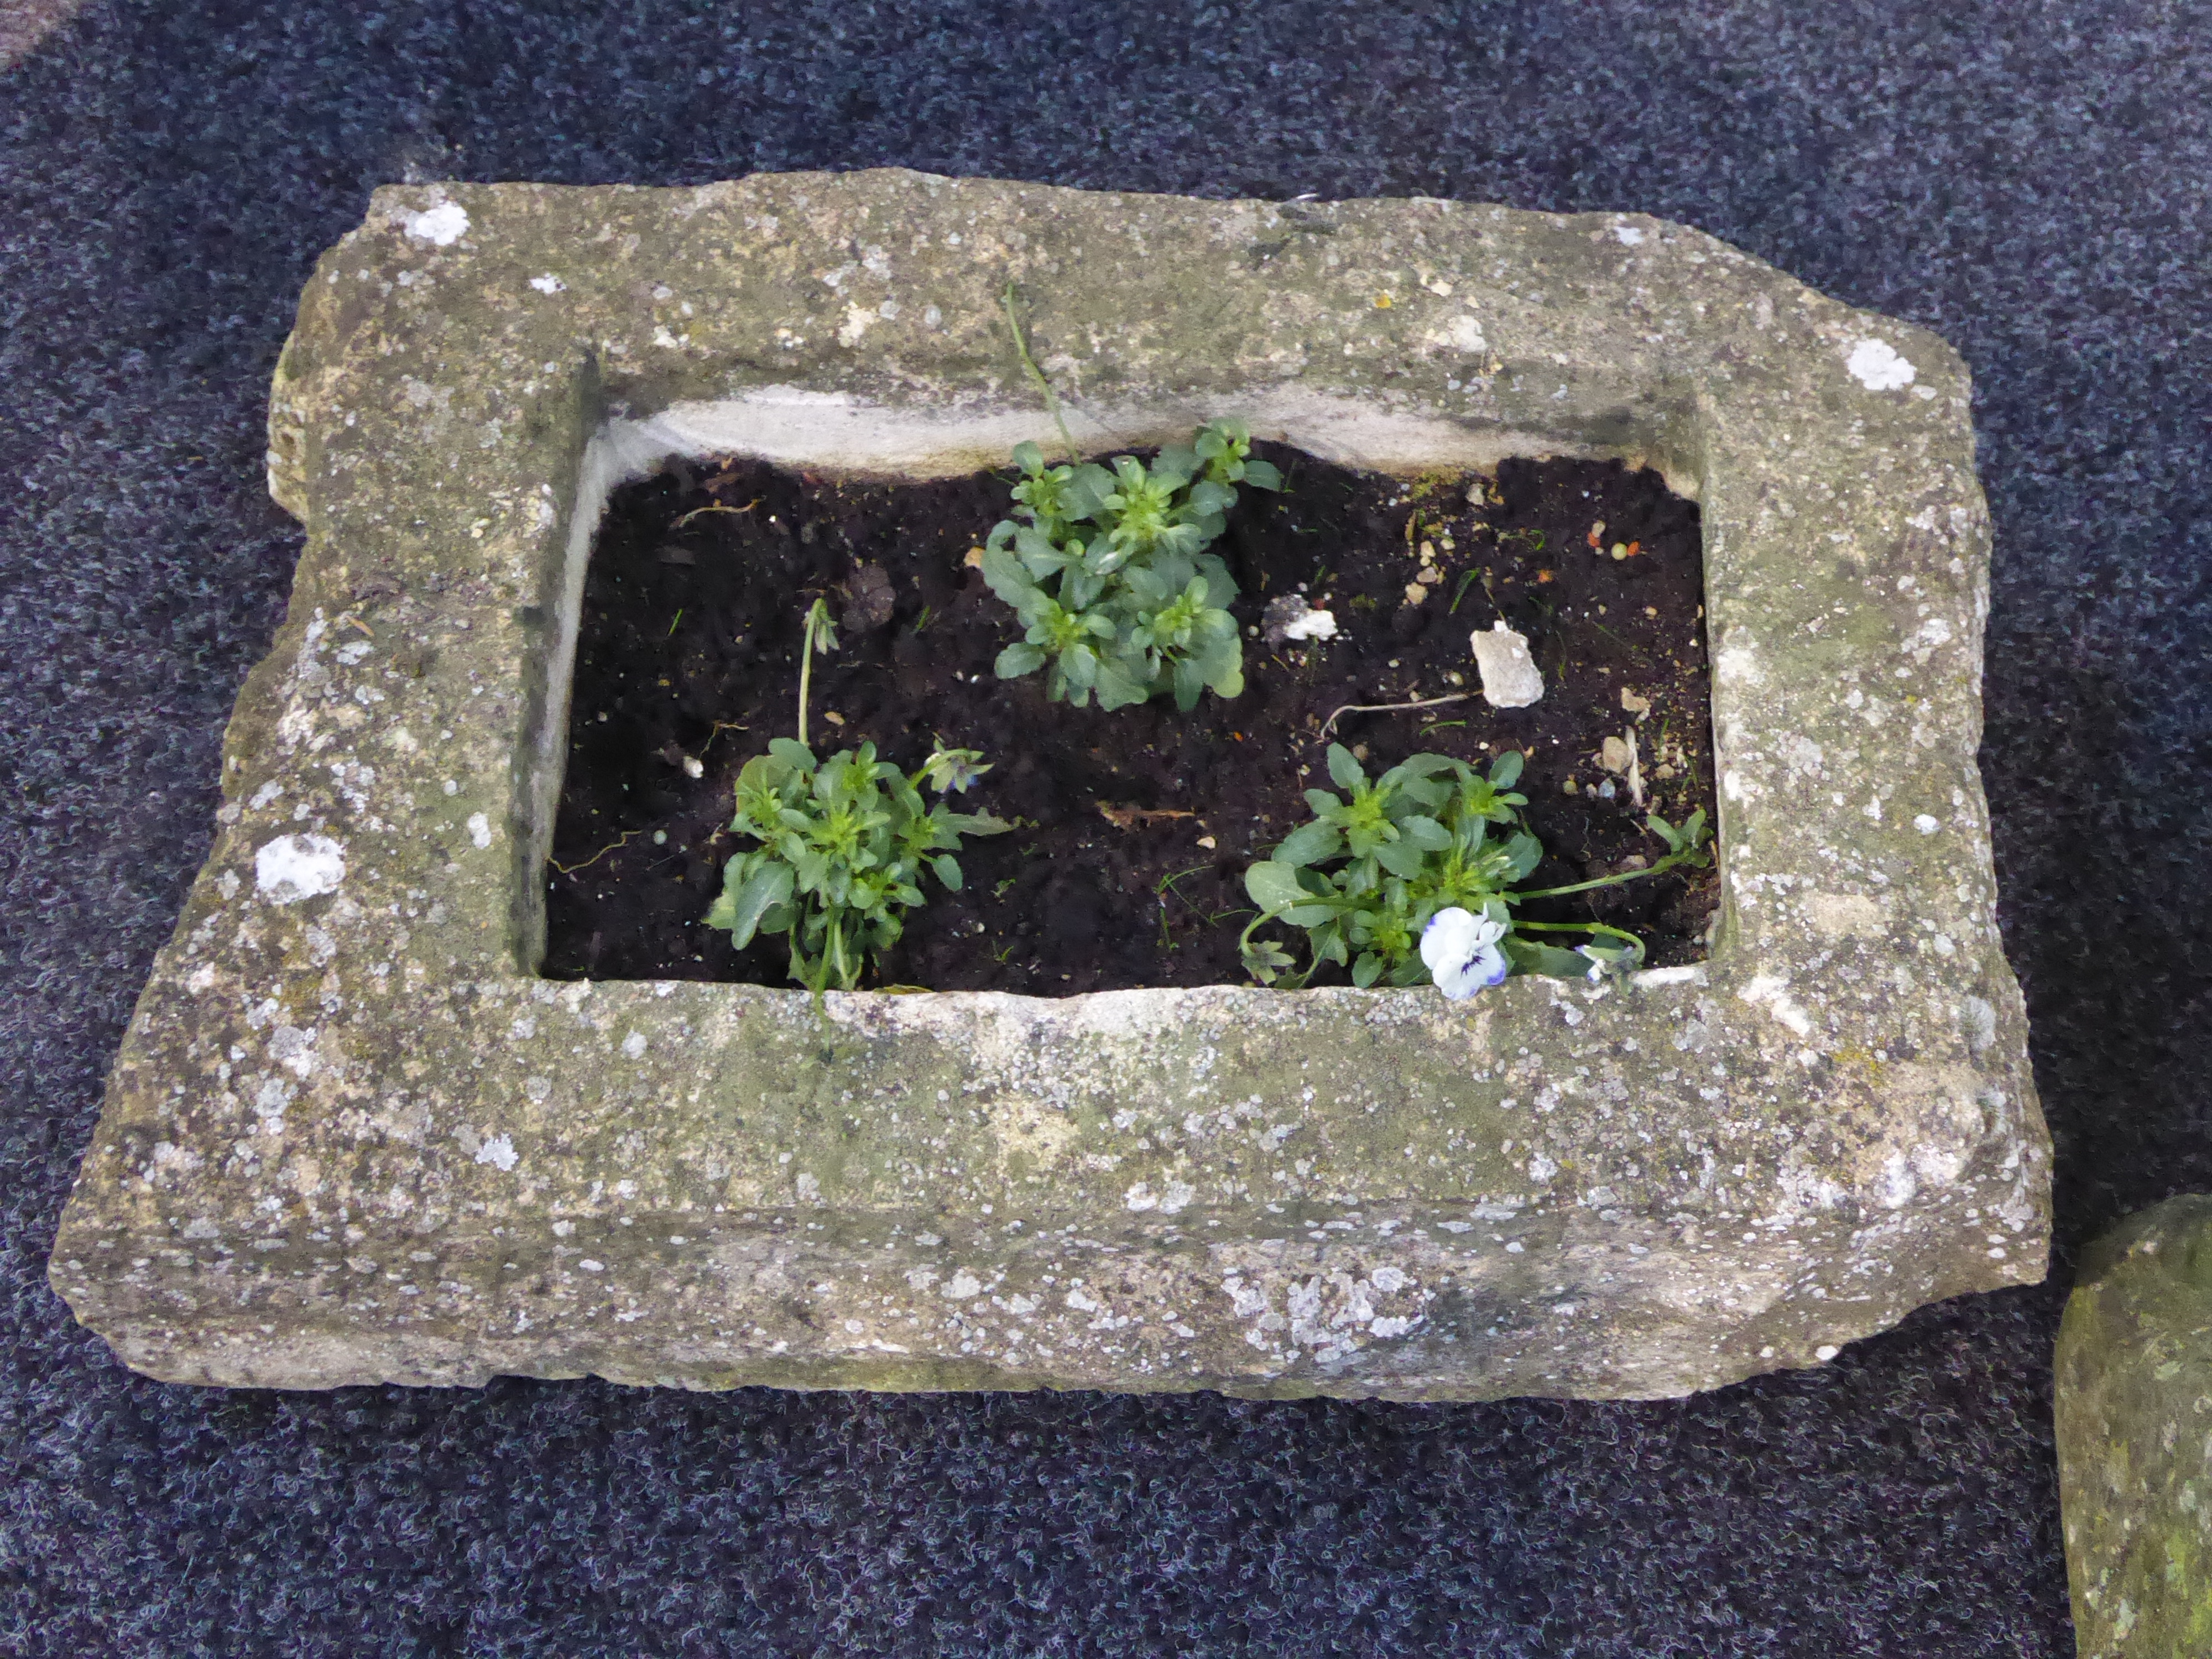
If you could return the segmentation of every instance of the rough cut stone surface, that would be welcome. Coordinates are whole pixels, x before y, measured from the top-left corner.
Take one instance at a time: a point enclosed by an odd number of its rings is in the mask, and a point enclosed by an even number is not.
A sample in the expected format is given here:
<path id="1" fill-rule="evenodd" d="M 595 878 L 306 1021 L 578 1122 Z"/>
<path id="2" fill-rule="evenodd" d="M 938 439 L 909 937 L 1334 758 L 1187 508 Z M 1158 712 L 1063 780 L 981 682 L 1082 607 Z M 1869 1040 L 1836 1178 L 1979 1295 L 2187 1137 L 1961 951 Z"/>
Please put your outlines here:
<path id="1" fill-rule="evenodd" d="M 2212 1651 L 2212 1194 L 2179 1196 L 2132 1218 L 2089 1249 L 2063 1317 L 2057 1352 L 2056 1425 L 2069 1587 L 2081 1659 L 2202 1659 Z"/>
<path id="2" fill-rule="evenodd" d="M 271 489 L 308 528 L 289 622 L 241 696 L 226 745 L 222 834 L 137 1007 L 52 1261 L 56 1288 L 136 1368 L 173 1380 L 291 1386 L 586 1374 L 690 1386 L 1218 1388 L 1254 1395 L 1668 1395 L 1818 1359 L 1930 1299 L 2039 1278 L 2046 1254 L 2048 1147 L 2025 1058 L 2022 1006 L 2000 951 L 1977 747 L 1988 534 L 1960 360 L 1931 335 L 1836 304 L 1704 234 L 1641 216 L 1560 217 L 1431 201 L 1278 204 L 1109 195 L 886 172 L 760 177 L 694 190 L 419 185 L 387 189 L 311 280 L 271 402 Z M 1079 437 L 1141 443 L 1225 413 L 1330 458 L 1401 471 L 1554 452 L 1646 460 L 1704 504 L 1725 902 L 1711 961 L 1607 986 L 1521 979 L 1458 1006 L 1433 991 L 1138 990 L 1049 1001 L 993 994 L 833 995 L 710 983 L 542 982 L 540 871 L 561 766 L 579 588 L 606 488 L 664 454 L 738 449 L 815 468 L 931 477 L 999 462 L 1018 438 L 1052 439 L 999 310 L 1010 279 Z"/>

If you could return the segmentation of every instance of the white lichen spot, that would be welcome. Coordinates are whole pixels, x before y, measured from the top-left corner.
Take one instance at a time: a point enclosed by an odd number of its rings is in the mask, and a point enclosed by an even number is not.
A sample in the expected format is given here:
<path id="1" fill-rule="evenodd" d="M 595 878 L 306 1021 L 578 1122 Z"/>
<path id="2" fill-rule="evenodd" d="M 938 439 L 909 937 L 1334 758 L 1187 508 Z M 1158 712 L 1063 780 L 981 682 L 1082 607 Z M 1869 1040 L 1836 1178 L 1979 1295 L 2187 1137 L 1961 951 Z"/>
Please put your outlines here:
<path id="1" fill-rule="evenodd" d="M 1930 815 L 1923 813 L 1916 816 L 1913 820 L 1914 828 L 1923 836 L 1932 836 L 1937 832 L 1941 827 L 1938 820 Z"/>
<path id="2" fill-rule="evenodd" d="M 1540 1152 L 1530 1158 L 1527 1166 L 1527 1173 L 1532 1181 L 1540 1183 L 1548 1182 L 1558 1171 L 1559 1167 L 1555 1162 Z"/>
<path id="3" fill-rule="evenodd" d="M 801 1172 L 795 1176 L 794 1184 L 797 1197 L 803 1204 L 817 1205 L 823 1201 L 818 1179 L 809 1172 Z"/>
<path id="4" fill-rule="evenodd" d="M 984 1288 L 981 1280 L 970 1271 L 964 1268 L 957 1271 L 950 1279 L 946 1281 L 941 1294 L 955 1300 L 967 1300 L 979 1296 Z"/>
<path id="5" fill-rule="evenodd" d="M 271 1057 L 303 1080 L 313 1074 L 317 1062 L 313 1049 L 318 1036 L 314 1030 L 301 1030 L 288 1024 L 280 1024 L 271 1035 L 269 1046 Z"/>
<path id="6" fill-rule="evenodd" d="M 1787 980 L 1771 974 L 1757 975 L 1736 993 L 1740 999 L 1756 1006 L 1764 1006 L 1780 1023 L 1801 1037 L 1809 1036 L 1814 1025 L 1810 1014 L 1787 994 Z"/>
<path id="7" fill-rule="evenodd" d="M 558 276 L 550 273 L 546 273 L 531 279 L 528 286 L 544 295 L 551 295 L 564 291 L 567 285 Z"/>
<path id="8" fill-rule="evenodd" d="M 642 1032 L 632 1031 L 624 1039 L 621 1046 L 621 1051 L 627 1057 L 634 1060 L 641 1058 L 647 1051 L 647 1041 Z"/>
<path id="9" fill-rule="evenodd" d="M 475 1155 L 475 1163 L 493 1165 L 503 1172 L 514 1170 L 519 1159 L 510 1135 L 501 1134 L 483 1140 Z"/>
<path id="10" fill-rule="evenodd" d="M 1911 385 L 1917 375 L 1914 366 L 1886 342 L 1875 337 L 1860 341 L 1851 351 L 1845 364 L 1849 373 L 1868 389 L 1876 391 L 1899 390 Z"/>
<path id="11" fill-rule="evenodd" d="M 917 1267 L 908 1271 L 904 1275 L 906 1281 L 912 1289 L 917 1291 L 927 1291 L 939 1277 L 937 1269 L 927 1267 Z"/>
<path id="12" fill-rule="evenodd" d="M 1369 1328 L 1371 1334 L 1379 1338 L 1394 1338 L 1401 1336 L 1411 1330 L 1419 1322 L 1419 1317 L 1389 1316 L 1378 1316 L 1370 1322 Z"/>
<path id="13" fill-rule="evenodd" d="M 1715 672 L 1723 680 L 1754 687 L 1763 683 L 1764 675 L 1753 649 L 1747 646 L 1731 646 L 1721 651 L 1714 659 Z"/>
<path id="14" fill-rule="evenodd" d="M 1640 246 L 1646 240 L 1646 233 L 1640 228 L 1632 225 L 1620 224 L 1613 227 L 1613 234 L 1621 245 L 1628 246 Z"/>
<path id="15" fill-rule="evenodd" d="M 857 346 L 862 337 L 878 319 L 877 311 L 862 305 L 848 304 L 846 308 L 846 319 L 838 331 L 837 337 L 841 344 L 849 349 Z"/>
<path id="16" fill-rule="evenodd" d="M 1428 337 L 1433 344 L 1469 353 L 1480 353 L 1487 350 L 1487 342 L 1479 319 L 1463 312 L 1431 332 Z"/>
<path id="17" fill-rule="evenodd" d="M 470 816 L 466 822 L 466 827 L 473 844 L 479 849 L 488 848 L 492 845 L 493 833 L 487 815 L 481 811 Z"/>
<path id="18" fill-rule="evenodd" d="M 255 856 L 256 886 L 263 896 L 275 904 L 289 904 L 334 891 L 347 874 L 342 843 L 324 836 L 309 834 L 281 836 L 263 846 Z"/>
<path id="19" fill-rule="evenodd" d="M 1394 1294 L 1402 1289 L 1408 1281 L 1403 1272 L 1394 1266 L 1384 1266 L 1375 1270 L 1370 1276 L 1370 1281 L 1376 1290 L 1385 1294 Z"/>
<path id="20" fill-rule="evenodd" d="M 589 1273 L 597 1273 L 605 1271 L 605 1264 L 594 1259 L 583 1257 L 577 1264 L 581 1270 Z"/>
<path id="21" fill-rule="evenodd" d="M 1079 1287 L 1069 1290 L 1064 1298 L 1066 1305 L 1072 1310 L 1080 1312 L 1096 1312 L 1102 1306 L 1099 1302 Z"/>
<path id="22" fill-rule="evenodd" d="M 1879 1200 L 1884 1207 L 1893 1210 L 1901 1208 L 1912 1200 L 1918 1192 L 1918 1176 L 1906 1154 L 1902 1152 L 1892 1152 L 1882 1165 Z"/>
<path id="23" fill-rule="evenodd" d="M 1942 617 L 1929 617 L 1906 642 L 1906 648 L 1918 663 L 1924 665 L 1936 647 L 1949 643 L 1954 639 L 1954 632 L 1949 623 Z"/>
<path id="24" fill-rule="evenodd" d="M 467 213 L 460 205 L 448 200 L 422 212 L 402 212 L 398 220 L 408 237 L 441 247 L 451 246 L 467 232 L 471 225 Z"/>

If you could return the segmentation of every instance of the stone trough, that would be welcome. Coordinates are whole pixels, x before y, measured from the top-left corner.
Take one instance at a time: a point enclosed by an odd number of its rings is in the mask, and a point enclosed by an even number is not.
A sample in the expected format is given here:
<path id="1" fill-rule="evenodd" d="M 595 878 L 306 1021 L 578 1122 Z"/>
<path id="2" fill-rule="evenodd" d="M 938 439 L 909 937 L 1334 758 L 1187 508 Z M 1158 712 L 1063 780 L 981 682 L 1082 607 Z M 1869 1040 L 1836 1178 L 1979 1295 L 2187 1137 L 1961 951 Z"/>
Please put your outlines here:
<path id="1" fill-rule="evenodd" d="M 313 276 L 273 392 L 270 488 L 307 531 L 288 622 L 241 695 L 225 744 L 217 838 L 136 1011 L 52 1257 L 52 1284 L 131 1366 L 164 1379 L 229 1385 L 477 1384 L 498 1372 L 699 1387 L 1217 1389 L 1245 1395 L 1668 1396 L 1819 1360 L 1929 1300 L 2039 1279 L 2045 1269 L 2048 1159 L 2015 985 L 2001 953 L 1977 744 L 1988 538 L 1960 362 L 1934 336 L 1832 301 L 1704 234 L 1643 216 L 1553 216 L 1428 200 L 1294 204 L 1108 195 L 884 172 L 760 177 L 691 191 L 441 185 L 388 188 Z M 1423 990 L 1140 990 L 1073 997 L 842 994 L 698 982 L 553 983 L 541 979 L 543 864 L 562 764 L 578 593 L 609 488 L 667 456 L 744 452 L 821 471 L 935 477 L 1001 463 L 1016 441 L 1052 437 L 1000 309 L 1011 279 L 1079 437 L 1099 448 L 1155 441 L 1220 414 L 1334 460 L 1401 472 L 1547 453 L 1630 459 L 1702 503 L 1725 898 L 1711 960 L 1608 985 L 1519 979 L 1462 1005 Z"/>

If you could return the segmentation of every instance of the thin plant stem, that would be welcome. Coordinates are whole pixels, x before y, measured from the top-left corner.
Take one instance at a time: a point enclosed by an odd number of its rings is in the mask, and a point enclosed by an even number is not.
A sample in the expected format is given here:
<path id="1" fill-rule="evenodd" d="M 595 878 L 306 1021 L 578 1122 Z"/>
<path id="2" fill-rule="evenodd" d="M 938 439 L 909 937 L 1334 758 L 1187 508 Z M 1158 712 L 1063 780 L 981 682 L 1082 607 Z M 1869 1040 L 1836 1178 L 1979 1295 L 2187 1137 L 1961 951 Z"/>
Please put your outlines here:
<path id="1" fill-rule="evenodd" d="M 811 660 L 815 653 L 817 623 L 826 620 L 826 609 L 823 600 L 817 599 L 806 615 L 803 632 L 801 671 L 799 687 L 798 741 L 803 747 L 807 744 L 808 714 Z"/>
<path id="2" fill-rule="evenodd" d="M 1065 423 L 1058 398 L 1049 380 L 1032 356 L 1015 310 L 1016 284 L 1010 279 L 1002 295 L 1002 304 L 1021 363 L 1041 391 L 1071 462 L 1079 459 L 1077 447 Z"/>
<path id="3" fill-rule="evenodd" d="M 1669 856 L 1644 869 L 1619 872 L 1605 877 L 1547 890 L 1512 892 L 1505 896 L 1515 900 L 1529 900 L 1568 895 L 1607 886 L 1668 872 L 1685 860 Z M 1535 926 L 1539 924 L 1517 924 L 1523 926 Z"/>
<path id="4" fill-rule="evenodd" d="M 1464 692 L 1412 702 L 1378 705 L 1346 705 L 1336 709 L 1323 724 L 1316 741 L 1326 740 L 1339 717 L 1347 713 L 1398 712 L 1455 703 L 1468 700 L 1474 693 Z"/>
<path id="5" fill-rule="evenodd" d="M 1633 933 L 1606 924 L 1593 922 L 1573 922 L 1544 923 L 1516 920 L 1514 926 L 1516 932 L 1528 931 L 1564 931 L 1608 935 L 1627 940 L 1642 948 L 1642 941 Z"/>

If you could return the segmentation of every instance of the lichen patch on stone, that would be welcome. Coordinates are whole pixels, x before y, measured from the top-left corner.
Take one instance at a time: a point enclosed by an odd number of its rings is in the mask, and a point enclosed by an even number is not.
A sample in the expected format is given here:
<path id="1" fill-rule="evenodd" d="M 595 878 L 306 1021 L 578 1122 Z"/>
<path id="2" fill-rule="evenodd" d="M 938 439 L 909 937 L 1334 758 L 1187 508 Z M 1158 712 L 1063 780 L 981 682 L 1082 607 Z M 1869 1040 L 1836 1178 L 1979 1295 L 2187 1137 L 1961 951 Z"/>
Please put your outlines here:
<path id="1" fill-rule="evenodd" d="M 343 844 L 325 836 L 309 834 L 278 836 L 258 849 L 254 860 L 257 890 L 273 904 L 288 905 L 335 891 L 345 878 L 347 871 Z"/>

